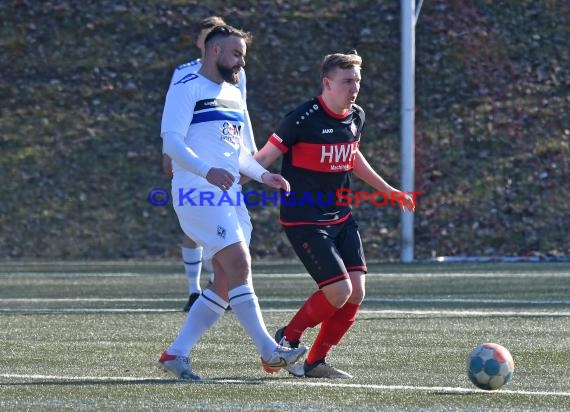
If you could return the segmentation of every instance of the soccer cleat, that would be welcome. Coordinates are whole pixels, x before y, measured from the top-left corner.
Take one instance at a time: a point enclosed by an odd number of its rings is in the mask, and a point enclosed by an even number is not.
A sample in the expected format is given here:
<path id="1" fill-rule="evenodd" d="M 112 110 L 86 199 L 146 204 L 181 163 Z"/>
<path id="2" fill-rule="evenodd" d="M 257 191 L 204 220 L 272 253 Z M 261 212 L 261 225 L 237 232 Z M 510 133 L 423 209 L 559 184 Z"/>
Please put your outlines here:
<path id="1" fill-rule="evenodd" d="M 275 334 L 275 341 L 280 345 L 284 347 L 291 348 L 298 348 L 300 343 L 300 341 L 299 340 L 295 341 L 288 341 L 285 337 L 284 333 L 285 329 L 285 327 L 281 327 L 283 328 L 278 329 Z"/>
<path id="2" fill-rule="evenodd" d="M 275 335 L 275 339 L 278 344 L 284 347 L 289 348 L 298 348 L 300 344 L 300 340 L 294 341 L 289 341 L 284 337 L 285 326 L 276 331 Z M 302 363 L 294 363 L 294 364 L 286 366 L 285 369 L 290 374 L 296 377 L 304 377 L 304 367 Z"/>
<path id="3" fill-rule="evenodd" d="M 282 346 L 278 346 L 272 353 L 269 359 L 264 359 L 261 357 L 261 362 L 264 369 L 267 373 L 276 373 L 282 368 L 286 367 L 295 363 L 307 352 L 308 348 L 304 346 L 301 346 L 297 348 L 287 348 Z"/>
<path id="4" fill-rule="evenodd" d="M 185 312 L 189 312 L 190 309 L 194 302 L 199 298 L 200 294 L 201 293 L 191 293 L 189 296 L 188 302 L 186 304 L 183 310 Z"/>
<path id="5" fill-rule="evenodd" d="M 290 375 L 301 378 L 305 376 L 305 373 L 304 366 L 303 362 L 297 362 L 284 368 Z"/>
<path id="6" fill-rule="evenodd" d="M 309 365 L 305 360 L 304 369 L 304 376 L 311 378 L 317 378 L 340 379 L 352 379 L 353 376 L 339 369 L 338 369 L 327 363 L 323 359 L 314 363 Z"/>
<path id="7" fill-rule="evenodd" d="M 165 351 L 159 359 L 159 363 L 162 369 L 166 372 L 182 380 L 201 380 L 200 376 L 193 373 L 191 369 L 190 364 L 188 357 L 180 356 L 170 355 Z"/>

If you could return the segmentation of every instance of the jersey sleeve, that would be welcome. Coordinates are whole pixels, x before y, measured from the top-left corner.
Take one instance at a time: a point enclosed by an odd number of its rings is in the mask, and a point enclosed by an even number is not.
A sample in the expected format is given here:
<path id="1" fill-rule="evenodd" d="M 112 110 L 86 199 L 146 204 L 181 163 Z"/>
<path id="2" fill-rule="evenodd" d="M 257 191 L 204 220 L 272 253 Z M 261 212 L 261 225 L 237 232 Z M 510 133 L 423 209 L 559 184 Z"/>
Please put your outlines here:
<path id="1" fill-rule="evenodd" d="M 245 146 L 251 153 L 255 153 L 258 150 L 256 145 L 254 136 L 253 129 L 247 106 L 247 96 L 246 77 L 245 70 L 242 68 L 239 73 L 239 80 L 238 87 L 240 91 L 243 103 L 244 109 L 244 114 L 245 122 L 243 132 L 243 141 Z"/>
<path id="2" fill-rule="evenodd" d="M 283 153 L 287 153 L 290 148 L 294 145 L 301 134 L 299 124 L 295 120 L 296 116 L 295 111 L 287 115 L 284 119 L 282 119 L 278 126 L 269 138 L 269 142 L 273 144 Z"/>
<path id="3" fill-rule="evenodd" d="M 242 134 L 244 146 L 250 151 L 248 152 L 254 153 L 258 151 L 257 146 L 255 142 L 251 120 L 247 108 L 244 108 L 244 123 L 243 136 Z"/>
<path id="4" fill-rule="evenodd" d="M 196 98 L 189 83 L 197 77 L 196 75 L 193 79 L 189 80 L 185 83 L 178 82 L 170 87 L 167 93 L 164 106 L 161 125 L 161 135 L 167 132 L 174 132 L 187 137 L 188 129 L 193 117 L 194 108 L 196 103 Z"/>

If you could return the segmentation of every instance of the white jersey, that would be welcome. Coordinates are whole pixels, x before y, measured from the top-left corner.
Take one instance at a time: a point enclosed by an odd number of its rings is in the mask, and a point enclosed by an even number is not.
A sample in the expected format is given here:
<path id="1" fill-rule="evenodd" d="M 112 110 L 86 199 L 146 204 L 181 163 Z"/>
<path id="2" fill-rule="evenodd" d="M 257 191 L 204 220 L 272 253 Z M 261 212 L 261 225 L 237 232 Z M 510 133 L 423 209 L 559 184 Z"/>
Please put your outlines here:
<path id="1" fill-rule="evenodd" d="M 162 118 L 161 135 L 167 132 L 174 132 L 185 136 L 185 144 L 191 148 L 202 161 L 213 167 L 222 168 L 234 175 L 235 181 L 239 181 L 239 154 L 242 147 L 242 138 L 241 133 L 245 124 L 243 104 L 240 92 L 235 86 L 225 82 L 218 84 L 196 73 L 189 73 L 172 84 L 167 94 Z M 196 195 L 201 191 L 211 191 L 216 187 L 209 183 L 203 178 L 183 168 L 173 161 L 173 191 L 192 188 L 196 190 Z"/>
<path id="2" fill-rule="evenodd" d="M 246 147 L 253 153 L 257 152 L 257 147 L 255 141 L 251 122 L 247 108 L 247 99 L 246 76 L 245 72 L 242 67 L 239 73 L 239 81 L 236 86 L 238 87 L 241 93 L 244 104 L 245 118 L 245 126 L 242 132 L 243 142 Z M 170 83 L 170 88 L 175 83 L 189 74 L 198 72 L 198 71 L 202 66 L 201 59 L 194 59 L 177 67 L 174 71 Z"/>

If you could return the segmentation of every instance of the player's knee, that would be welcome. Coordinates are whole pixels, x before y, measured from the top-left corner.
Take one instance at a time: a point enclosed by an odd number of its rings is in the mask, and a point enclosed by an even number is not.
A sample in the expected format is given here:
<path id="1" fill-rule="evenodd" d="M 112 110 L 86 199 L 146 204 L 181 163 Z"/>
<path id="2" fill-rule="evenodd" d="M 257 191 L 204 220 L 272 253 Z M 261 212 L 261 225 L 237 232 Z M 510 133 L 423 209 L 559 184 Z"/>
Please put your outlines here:
<path id="1" fill-rule="evenodd" d="M 348 282 L 340 281 L 342 282 L 337 282 L 323 288 L 325 295 L 330 304 L 338 308 L 342 307 L 346 303 L 350 297 L 352 293 L 352 285 Z"/>
<path id="2" fill-rule="evenodd" d="M 226 260 L 225 270 L 228 276 L 232 277 L 235 275 L 247 275 L 250 270 L 250 265 L 249 261 L 246 256 L 238 255 L 230 257 L 231 259 Z"/>
<path id="3" fill-rule="evenodd" d="M 352 293 L 349 299 L 350 303 L 357 304 L 355 305 L 360 305 L 363 301 L 365 297 L 365 293 L 364 289 L 358 288 L 353 288 Z"/>
<path id="4" fill-rule="evenodd" d="M 222 266 L 224 270 L 230 277 L 239 276 L 246 276 L 249 274 L 251 266 L 251 260 L 248 251 L 239 242 L 224 249 L 216 254 L 216 259 Z"/>
<path id="5" fill-rule="evenodd" d="M 237 273 L 244 274 L 244 275 L 249 273 L 250 271 L 250 263 L 248 259 L 244 256 L 240 256 L 240 257 L 233 259 L 231 263 L 232 271 Z"/>

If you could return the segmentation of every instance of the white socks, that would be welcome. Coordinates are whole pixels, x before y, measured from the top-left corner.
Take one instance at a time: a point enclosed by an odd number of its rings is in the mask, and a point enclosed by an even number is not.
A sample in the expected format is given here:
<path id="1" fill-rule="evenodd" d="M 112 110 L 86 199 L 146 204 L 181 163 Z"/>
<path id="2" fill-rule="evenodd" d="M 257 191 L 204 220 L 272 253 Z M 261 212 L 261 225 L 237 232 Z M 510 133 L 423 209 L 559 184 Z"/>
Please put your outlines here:
<path id="1" fill-rule="evenodd" d="M 189 356 L 190 351 L 198 341 L 213 324 L 225 313 L 228 303 L 216 294 L 207 288 L 194 303 L 190 309 L 185 322 L 181 328 L 177 337 L 167 350 L 167 354 L 179 356 Z"/>
<path id="2" fill-rule="evenodd" d="M 178 335 L 167 350 L 167 354 L 178 356 L 189 356 L 192 349 L 198 341 L 224 313 L 229 304 L 210 289 L 206 289 L 191 307 L 186 319 L 180 330 Z M 250 285 L 242 285 L 229 291 L 229 297 L 233 312 L 246 332 L 250 336 L 263 359 L 269 359 L 272 353 L 278 346 L 274 339 L 269 334 L 265 326 L 256 295 Z"/>
<path id="3" fill-rule="evenodd" d="M 188 248 L 182 247 L 181 252 L 185 270 L 189 281 L 188 288 L 189 294 L 201 292 L 200 281 L 200 277 L 202 262 L 202 253 L 203 249 L 202 247 L 192 248 Z"/>
<path id="4" fill-rule="evenodd" d="M 256 346 L 263 359 L 269 359 L 272 353 L 278 346 L 274 339 L 269 334 L 264 323 L 257 298 L 252 288 L 248 285 L 242 285 L 229 291 L 230 304 L 235 315 L 244 329 L 251 338 Z"/>

